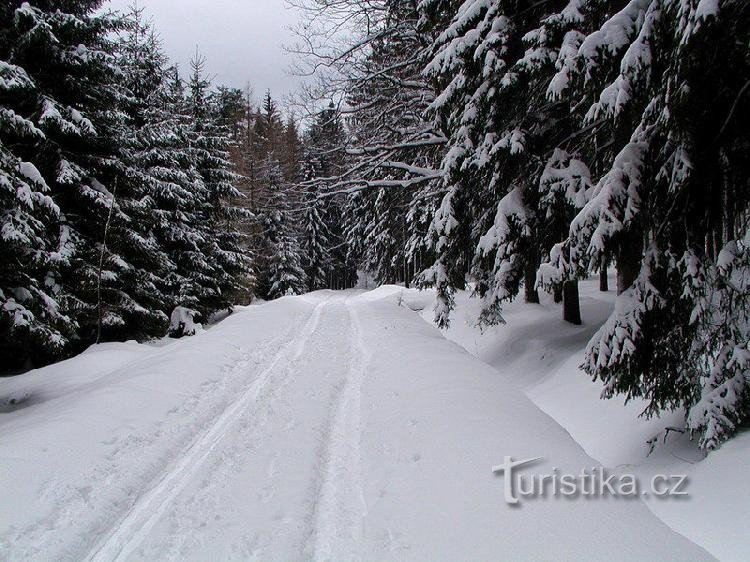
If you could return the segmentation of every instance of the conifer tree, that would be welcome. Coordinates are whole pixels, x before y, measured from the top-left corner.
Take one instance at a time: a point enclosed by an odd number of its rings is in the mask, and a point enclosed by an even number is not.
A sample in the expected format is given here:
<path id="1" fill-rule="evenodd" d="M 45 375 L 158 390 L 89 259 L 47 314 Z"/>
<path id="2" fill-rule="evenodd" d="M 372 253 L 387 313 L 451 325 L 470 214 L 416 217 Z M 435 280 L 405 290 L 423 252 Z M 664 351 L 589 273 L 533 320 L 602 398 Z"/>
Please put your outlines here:
<path id="1" fill-rule="evenodd" d="M 5 120 L 25 136 L 26 142 L 13 145 L 17 158 L 32 165 L 39 173 L 36 191 L 44 191 L 43 182 L 59 211 L 47 246 L 56 249 L 45 285 L 54 297 L 46 300 L 46 311 L 35 318 L 49 317 L 50 329 L 61 322 L 77 329 L 73 338 L 54 338 L 55 344 L 38 355 L 45 360 L 102 337 L 142 337 L 161 332 L 166 323 L 161 292 L 157 286 L 161 254 L 148 231 L 149 204 L 135 170 L 128 163 L 127 153 L 133 147 L 133 135 L 122 109 L 127 96 L 114 56 L 115 46 L 110 33 L 122 27 L 123 19 L 107 14 L 95 14 L 100 2 L 38 3 L 4 7 L 2 38 L 5 42 L 6 72 L 22 69 L 27 80 L 25 88 L 16 88 L 13 95 L 2 101 Z M 44 244 L 38 258 L 44 259 Z"/>
<path id="2" fill-rule="evenodd" d="M 747 168 L 739 154 L 747 145 L 748 115 L 737 110 L 750 74 L 748 51 L 748 5 L 730 0 L 724 3 L 684 0 L 631 0 L 611 14 L 601 2 L 584 3 L 586 33 L 577 39 L 549 87 L 550 97 L 569 100 L 571 107 L 580 108 L 582 129 L 588 129 L 591 159 L 603 171 L 584 207 L 571 223 L 568 239 L 553 251 L 553 262 L 562 275 L 577 276 L 596 269 L 607 255 L 615 256 L 618 275 L 618 297 L 614 312 L 588 345 L 584 370 L 605 383 L 604 396 L 623 395 L 647 400 L 646 416 L 676 408 L 688 409 L 687 428 L 698 435 L 702 446 L 712 449 L 732 434 L 748 413 L 747 362 L 747 308 L 731 309 L 742 300 L 747 222 Z M 596 146 L 605 139 L 613 158 Z"/>
<path id="3" fill-rule="evenodd" d="M 301 247 L 303 259 L 303 267 L 306 273 L 309 291 L 327 288 L 329 284 L 329 269 L 331 264 L 329 230 L 324 220 L 324 207 L 327 203 L 325 199 L 321 197 L 319 182 L 314 181 L 321 167 L 315 157 L 306 147 L 306 155 L 302 164 L 302 177 L 303 187 Z"/>
<path id="4" fill-rule="evenodd" d="M 215 98 L 210 91 L 210 83 L 205 74 L 205 58 L 197 53 L 191 63 L 191 76 L 188 84 L 187 103 L 190 120 L 189 140 L 196 168 L 207 193 L 207 198 L 203 203 L 200 219 L 206 234 L 201 250 L 207 257 L 206 262 L 211 268 L 209 276 L 201 276 L 204 306 L 211 310 L 216 310 L 230 306 L 235 297 L 249 292 L 252 282 L 252 273 L 249 253 L 240 246 L 242 236 L 236 227 L 235 217 L 248 215 L 248 210 L 228 204 L 231 198 L 243 197 L 233 184 L 238 178 L 231 168 L 229 149 L 232 132 L 226 127 L 221 126 Z"/>
<path id="5" fill-rule="evenodd" d="M 348 244 L 344 234 L 345 224 L 345 197 L 330 187 L 345 170 L 345 159 L 344 148 L 346 141 L 346 136 L 340 113 L 330 101 L 327 107 L 319 111 L 306 136 L 305 150 L 307 155 L 305 164 L 307 176 L 304 183 L 304 188 L 314 199 L 323 227 L 318 231 L 326 237 L 320 243 L 325 246 L 327 257 L 324 268 L 327 288 L 335 289 L 349 288 L 356 280 L 356 273 L 349 259 Z"/>
<path id="6" fill-rule="evenodd" d="M 1 44 L 0 49 L 0 128 L 0 243 L 0 354 L 5 358 L 17 357 L 12 367 L 20 367 L 27 359 L 43 350 L 50 356 L 61 353 L 74 333 L 75 324 L 61 309 L 61 304 L 55 296 L 62 290 L 59 284 L 60 266 L 65 264 L 65 247 L 58 245 L 60 210 L 51 198 L 51 190 L 34 164 L 18 157 L 23 154 L 31 155 L 36 146 L 46 141 L 46 136 L 29 118 L 13 110 L 14 102 L 34 95 L 35 84 L 22 68 L 4 60 L 9 56 L 10 44 Z M 7 8 L 0 8 L 0 14 L 5 22 L 12 17 Z M 13 153 L 7 145 L 15 146 Z"/>
<path id="7" fill-rule="evenodd" d="M 584 201 L 578 192 L 575 177 L 564 190 L 542 176 L 551 168 L 549 160 L 562 157 L 557 148 L 573 139 L 574 127 L 565 104 L 551 103 L 545 96 L 546 86 L 556 71 L 557 43 L 572 32 L 582 17 L 570 4 L 560 12 L 553 12 L 558 3 L 539 3 L 527 6 L 512 2 L 488 3 L 478 0 L 456 7 L 452 21 L 437 37 L 434 55 L 426 70 L 440 92 L 431 108 L 440 125 L 451 135 L 450 148 L 443 161 L 445 196 L 433 224 L 434 239 L 439 259 L 431 273 L 442 299 L 437 320 L 446 323 L 453 288 L 462 286 L 465 271 L 476 281 L 475 290 L 483 299 L 482 323 L 502 322 L 501 304 L 514 299 L 523 286 L 526 302 L 538 302 L 536 271 L 548 248 L 562 237 L 574 212 Z M 423 18 L 428 25 L 436 19 L 438 27 L 451 3 L 437 0 L 423 3 Z M 577 305 L 577 297 L 566 303 L 566 313 Z M 576 314 L 565 315 L 572 321 L 579 321 Z M 565 294 L 575 295 L 574 287 Z"/>
<path id="8" fill-rule="evenodd" d="M 303 294 L 307 288 L 307 281 L 304 269 L 294 209 L 290 185 L 284 178 L 279 162 L 272 153 L 267 156 L 265 167 L 268 195 L 263 219 L 269 255 L 267 259 L 268 267 L 267 295 L 271 298 L 276 298 L 290 294 Z"/>
<path id="9" fill-rule="evenodd" d="M 194 154 L 189 145 L 189 131 L 183 85 L 176 68 L 169 66 L 152 26 L 144 20 L 144 9 L 132 7 L 129 14 L 126 31 L 122 38 L 119 56 L 130 98 L 126 110 L 134 130 L 136 143 L 131 153 L 133 167 L 139 171 L 141 180 L 148 190 L 152 203 L 151 216 L 153 233 L 164 253 L 164 264 L 168 272 L 163 277 L 167 314 L 177 305 L 205 314 L 212 311 L 205 300 L 207 280 L 211 279 L 214 269 L 210 257 L 203 252 L 208 235 L 203 215 L 209 195 L 197 168 Z"/>
<path id="10" fill-rule="evenodd" d="M 328 284 L 328 268 L 331 262 L 331 258 L 329 253 L 330 243 L 328 237 L 327 226 L 323 219 L 323 213 L 321 208 L 324 204 L 314 191 L 311 191 L 306 199 L 302 221 L 302 244 L 301 248 L 303 259 L 303 267 L 305 271 L 308 284 L 308 290 L 312 291 L 327 288 Z"/>

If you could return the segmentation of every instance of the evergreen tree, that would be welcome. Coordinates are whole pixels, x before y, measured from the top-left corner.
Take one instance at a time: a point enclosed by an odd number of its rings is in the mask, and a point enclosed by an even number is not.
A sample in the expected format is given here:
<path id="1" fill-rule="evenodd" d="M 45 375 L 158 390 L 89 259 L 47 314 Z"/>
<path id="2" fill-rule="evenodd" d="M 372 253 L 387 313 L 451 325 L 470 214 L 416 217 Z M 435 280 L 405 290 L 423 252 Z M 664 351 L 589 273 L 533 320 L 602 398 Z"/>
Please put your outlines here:
<path id="1" fill-rule="evenodd" d="M 282 119 L 276 103 L 272 97 L 270 91 L 267 91 L 264 97 L 261 108 L 259 108 L 255 121 L 255 127 L 254 131 L 255 137 L 255 150 L 264 157 L 272 152 L 276 153 L 280 151 L 284 130 Z"/>
<path id="2" fill-rule="evenodd" d="M 213 94 L 213 99 L 215 106 L 215 117 L 217 124 L 220 129 L 229 133 L 229 137 L 233 146 L 239 143 L 245 124 L 245 93 L 240 89 L 220 85 Z"/>
<path id="3" fill-rule="evenodd" d="M 611 135 L 615 157 L 607 162 L 587 204 L 572 222 L 568 239 L 562 246 L 568 256 L 559 266 L 568 275 L 596 268 L 608 252 L 616 258 L 618 274 L 618 299 L 615 311 L 588 346 L 584 370 L 605 382 L 605 395 L 639 396 L 648 401 L 647 416 L 672 408 L 689 408 L 688 429 L 698 433 L 703 447 L 712 448 L 728 437 L 748 414 L 748 385 L 736 376 L 746 368 L 747 325 L 742 312 L 726 310 L 742 283 L 728 290 L 722 287 L 726 280 L 743 277 L 748 185 L 742 151 L 748 149 L 748 114 L 736 111 L 750 72 L 747 3 L 729 0 L 723 3 L 682 0 L 632 0 L 614 14 L 607 13 L 600 3 L 592 2 L 590 29 L 573 56 L 573 62 L 561 68 L 553 83 L 552 95 L 572 99 L 583 110 L 582 125 Z M 708 328 L 709 318 L 723 318 L 727 329 Z"/>
<path id="4" fill-rule="evenodd" d="M 302 172 L 301 164 L 303 160 L 303 144 L 295 121 L 290 115 L 284 125 L 280 150 L 280 157 L 283 173 L 286 179 L 291 182 L 295 182 L 300 179 Z"/>
<path id="5" fill-rule="evenodd" d="M 572 139 L 573 127 L 566 105 L 551 102 L 545 97 L 546 85 L 555 73 L 556 43 L 569 36 L 582 17 L 571 4 L 559 13 L 553 11 L 560 3 L 539 3 L 529 6 L 503 1 L 488 3 L 478 0 L 462 4 L 445 30 L 437 36 L 435 53 L 426 70 L 441 92 L 430 109 L 451 138 L 450 147 L 443 161 L 445 196 L 432 227 L 438 260 L 432 272 L 432 281 L 438 286 L 442 301 L 437 320 L 446 324 L 454 287 L 461 287 L 467 270 L 476 282 L 476 291 L 483 299 L 482 323 L 502 322 L 501 306 L 524 289 L 526 302 L 538 302 L 536 273 L 543 253 L 562 237 L 575 210 L 584 202 L 572 181 L 565 189 L 543 177 L 561 156 L 558 147 Z M 423 3 L 424 21 L 441 23 L 452 3 L 437 1 Z"/>
<path id="6" fill-rule="evenodd" d="M 207 257 L 206 263 L 211 267 L 208 275 L 199 277 L 203 286 L 203 303 L 210 311 L 229 307 L 236 297 L 249 292 L 253 280 L 249 253 L 241 247 L 242 234 L 237 230 L 235 219 L 239 216 L 248 216 L 248 210 L 228 204 L 228 199 L 243 197 L 233 184 L 238 178 L 231 168 L 229 150 L 231 131 L 221 126 L 215 98 L 210 91 L 210 83 L 204 72 L 205 59 L 197 53 L 191 64 L 191 75 L 188 86 L 187 104 L 190 121 L 189 140 L 196 168 L 207 193 L 207 199 L 203 204 L 201 220 L 205 234 L 201 250 Z"/>
<path id="7" fill-rule="evenodd" d="M 21 166 L 26 175 L 34 176 L 34 191 L 51 196 L 59 212 L 45 203 L 49 201 L 34 194 L 36 212 L 52 212 L 49 233 L 35 258 L 41 266 L 47 252 L 54 247 L 53 262 L 45 265 L 44 295 L 35 290 L 34 282 L 26 281 L 28 293 L 20 292 L 14 299 L 50 328 L 41 331 L 28 314 L 13 306 L 38 336 L 47 331 L 51 344 L 36 355 L 43 362 L 98 338 L 143 337 L 162 332 L 167 320 L 161 309 L 163 295 L 157 286 L 161 255 L 148 230 L 149 203 L 136 173 L 126 162 L 134 140 L 126 117 L 120 109 L 127 98 L 113 54 L 116 49 L 110 34 L 124 25 L 121 18 L 95 13 L 100 2 L 39 3 L 4 6 L 2 38 L 5 74 L 21 80 L 3 100 L 4 131 L 11 131 L 21 142 L 4 138 L 3 144 L 12 142 L 14 157 L 29 164 Z M 58 330 L 58 326 L 77 329 L 74 335 Z M 6 151 L 6 169 L 14 166 Z M 34 299 L 42 299 L 44 310 L 33 303 Z M 11 288 L 2 288 L 7 300 Z M 44 222 L 36 223 L 38 233 Z"/>
<path id="8" fill-rule="evenodd" d="M 211 235 L 207 231 L 204 216 L 210 195 L 198 171 L 194 153 L 189 146 L 189 130 L 183 84 L 175 67 L 169 67 L 153 28 L 144 20 L 143 10 L 133 7 L 129 14 L 127 30 L 122 39 L 119 55 L 130 97 L 127 109 L 135 133 L 136 145 L 131 153 L 133 167 L 139 171 L 141 180 L 148 189 L 152 203 L 151 214 L 153 234 L 164 252 L 164 263 L 168 272 L 162 277 L 167 293 L 165 309 L 168 314 L 177 305 L 206 314 L 213 310 L 207 302 L 206 296 L 216 290 L 212 278 L 214 271 L 211 256 L 203 252 Z"/>
<path id="9" fill-rule="evenodd" d="M 323 219 L 322 203 L 315 192 L 311 192 L 306 201 L 306 206 L 303 210 L 302 229 L 302 244 L 301 248 L 303 259 L 303 265 L 308 283 L 308 290 L 311 291 L 328 288 L 328 267 L 331 261 L 329 252 L 330 244 L 328 237 L 327 227 Z"/>
<path id="10" fill-rule="evenodd" d="M 268 182 L 267 188 L 269 196 L 264 217 L 265 234 L 269 253 L 267 260 L 268 266 L 267 297 L 276 298 L 290 294 L 303 294 L 307 289 L 307 280 L 302 265 L 301 249 L 293 205 L 291 200 L 290 186 L 283 176 L 280 163 L 271 152 L 267 158 L 265 174 Z"/>
<path id="11" fill-rule="evenodd" d="M 18 367 L 26 360 L 44 350 L 53 356 L 62 352 L 74 332 L 75 326 L 72 320 L 62 312 L 56 296 L 60 291 L 59 278 L 61 265 L 65 265 L 66 253 L 64 246 L 58 246 L 60 211 L 50 196 L 50 188 L 34 164 L 20 159 L 7 146 L 14 145 L 16 154 L 29 153 L 46 140 L 44 133 L 28 118 L 15 112 L 11 107 L 13 101 L 34 95 L 35 84 L 22 68 L 4 60 L 9 54 L 9 45 L 5 44 L 0 47 L 3 58 L 0 62 L 0 165 L 0 213 L 0 354 L 7 358 L 14 356 L 18 358 L 13 366 Z M 2 13 L 4 21 L 8 14 Z"/>
<path id="12" fill-rule="evenodd" d="M 329 101 L 329 105 L 318 113 L 308 132 L 306 142 L 306 169 L 305 188 L 312 197 L 319 213 L 322 227 L 319 231 L 325 238 L 319 242 L 325 249 L 327 259 L 324 265 L 325 271 L 325 286 L 335 290 L 351 287 L 356 281 L 356 271 L 349 259 L 348 244 L 344 234 L 345 226 L 345 197 L 331 188 L 344 171 L 345 167 L 344 147 L 346 142 L 346 135 L 340 116 L 333 103 Z"/>
<path id="13" fill-rule="evenodd" d="M 320 168 L 316 159 L 308 151 L 303 163 L 302 179 L 305 186 L 302 214 L 302 243 L 303 267 L 306 273 L 308 284 L 308 289 L 312 291 L 327 288 L 329 278 L 328 271 L 331 264 L 329 230 L 324 220 L 324 212 L 323 208 L 326 204 L 325 199 L 320 196 L 319 183 L 314 181 L 317 172 Z"/>

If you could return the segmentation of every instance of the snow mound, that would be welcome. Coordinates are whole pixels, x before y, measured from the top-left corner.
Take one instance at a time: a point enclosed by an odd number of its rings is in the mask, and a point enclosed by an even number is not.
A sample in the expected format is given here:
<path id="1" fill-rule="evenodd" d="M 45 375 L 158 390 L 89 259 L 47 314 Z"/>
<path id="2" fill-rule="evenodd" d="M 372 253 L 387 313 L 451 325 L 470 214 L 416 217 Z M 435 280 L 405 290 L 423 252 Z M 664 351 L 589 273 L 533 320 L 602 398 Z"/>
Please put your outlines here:
<path id="1" fill-rule="evenodd" d="M 198 331 L 202 329 L 202 325 L 196 322 L 195 319 L 198 315 L 198 312 L 178 305 L 171 313 L 169 329 L 168 333 L 170 337 L 177 338 L 185 336 L 193 336 Z"/>
<path id="2" fill-rule="evenodd" d="M 646 405 L 636 398 L 625 404 L 622 398 L 600 400 L 601 383 L 592 381 L 580 368 L 586 344 L 608 317 L 614 305 L 615 292 L 599 292 L 597 278 L 580 282 L 581 308 L 584 326 L 574 326 L 561 320 L 560 306 L 553 303 L 548 295 L 542 294 L 542 304 L 529 305 L 519 300 L 505 305 L 502 313 L 508 324 L 480 329 L 475 325 L 482 304 L 463 290 L 455 295 L 456 304 L 446 336 L 492 366 L 565 429 L 590 456 L 609 468 L 631 470 L 647 483 L 655 474 L 687 474 L 689 479 L 689 501 L 652 501 L 647 503 L 649 509 L 669 526 L 723 560 L 745 560 L 747 556 L 747 533 L 740 522 L 750 518 L 750 490 L 743 484 L 750 464 L 750 432 L 742 433 L 706 458 L 685 436 L 673 434 L 649 456 L 648 440 L 668 426 L 683 426 L 683 412 L 666 413 L 660 418 L 646 419 L 639 417 Z M 428 306 L 419 313 L 428 324 L 433 322 L 432 307 Z M 610 286 L 615 286 L 615 279 L 610 277 Z"/>

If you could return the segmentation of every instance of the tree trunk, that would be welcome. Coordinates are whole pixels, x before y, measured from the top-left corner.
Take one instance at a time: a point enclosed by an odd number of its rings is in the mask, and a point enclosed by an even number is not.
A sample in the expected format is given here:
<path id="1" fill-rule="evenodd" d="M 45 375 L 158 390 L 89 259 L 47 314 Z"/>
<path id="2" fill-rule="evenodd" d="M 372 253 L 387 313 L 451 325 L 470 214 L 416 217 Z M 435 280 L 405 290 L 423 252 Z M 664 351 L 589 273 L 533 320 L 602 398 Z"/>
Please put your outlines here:
<path id="1" fill-rule="evenodd" d="M 608 279 L 608 266 L 607 259 L 603 257 L 602 261 L 599 274 L 599 288 L 601 292 L 609 292 Z"/>
<path id="2" fill-rule="evenodd" d="M 566 321 L 576 325 L 580 325 L 582 324 L 580 312 L 579 297 L 578 285 L 577 281 L 566 281 L 563 286 L 563 319 Z"/>
<path id="3" fill-rule="evenodd" d="M 562 303 L 563 299 L 563 289 L 562 285 L 555 285 L 553 288 L 553 301 L 557 304 Z"/>
<path id="4" fill-rule="evenodd" d="M 642 242 L 639 236 L 631 236 L 629 240 L 625 242 L 618 253 L 617 260 L 617 291 L 618 295 L 630 288 L 637 277 L 640 269 L 640 265 L 642 254 Z"/>
<path id="5" fill-rule="evenodd" d="M 734 194 L 726 178 L 726 173 L 724 173 L 723 191 L 724 227 L 724 238 L 727 242 L 735 239 L 735 221 L 734 198 Z"/>
<path id="6" fill-rule="evenodd" d="M 527 257 L 524 273 L 525 303 L 539 303 L 540 301 L 538 291 L 536 287 L 537 272 L 538 266 L 538 260 L 535 251 L 531 251 Z"/>

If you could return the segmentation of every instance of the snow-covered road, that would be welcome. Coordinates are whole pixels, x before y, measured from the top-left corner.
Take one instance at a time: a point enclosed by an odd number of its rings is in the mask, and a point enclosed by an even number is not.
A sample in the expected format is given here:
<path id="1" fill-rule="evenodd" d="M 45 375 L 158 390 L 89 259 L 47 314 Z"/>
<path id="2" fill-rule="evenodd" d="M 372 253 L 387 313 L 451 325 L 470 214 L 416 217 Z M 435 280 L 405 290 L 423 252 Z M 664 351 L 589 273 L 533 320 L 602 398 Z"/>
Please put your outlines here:
<path id="1" fill-rule="evenodd" d="M 539 498 L 511 508 L 503 500 L 503 480 L 490 472 L 507 454 L 517 458 L 546 457 L 539 470 L 576 472 L 595 465 L 565 431 L 495 371 L 449 341 L 413 313 L 374 293 L 321 292 L 246 308 L 210 330 L 159 349 L 125 343 L 99 347 L 69 361 L 0 383 L 0 400 L 12 396 L 21 402 L 0 415 L 0 559 L 183 560 L 452 560 L 706 560 L 710 555 L 660 522 L 640 500 Z"/>

